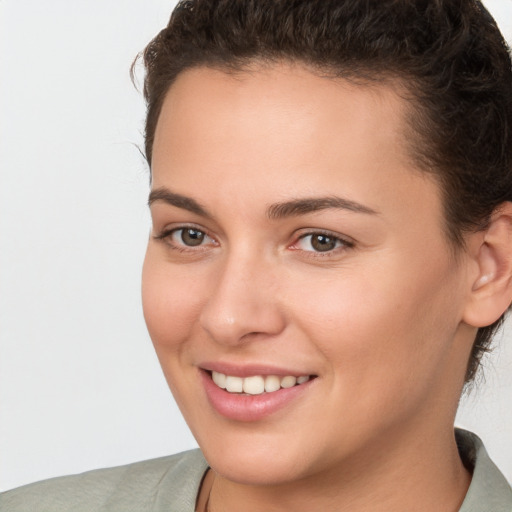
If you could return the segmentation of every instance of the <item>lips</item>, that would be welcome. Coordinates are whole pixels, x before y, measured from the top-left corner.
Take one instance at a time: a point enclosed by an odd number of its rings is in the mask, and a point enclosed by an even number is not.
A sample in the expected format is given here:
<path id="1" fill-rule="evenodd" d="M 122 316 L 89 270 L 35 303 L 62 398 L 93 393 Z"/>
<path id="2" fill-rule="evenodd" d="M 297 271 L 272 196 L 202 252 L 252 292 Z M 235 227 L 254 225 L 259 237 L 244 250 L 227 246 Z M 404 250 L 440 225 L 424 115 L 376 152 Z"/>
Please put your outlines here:
<path id="1" fill-rule="evenodd" d="M 250 367 L 238 368 L 215 365 L 215 369 L 203 369 L 200 373 L 208 401 L 215 411 L 222 416 L 228 419 L 245 422 L 259 421 L 289 406 L 301 397 L 305 396 L 316 380 L 316 376 L 285 371 Z"/>

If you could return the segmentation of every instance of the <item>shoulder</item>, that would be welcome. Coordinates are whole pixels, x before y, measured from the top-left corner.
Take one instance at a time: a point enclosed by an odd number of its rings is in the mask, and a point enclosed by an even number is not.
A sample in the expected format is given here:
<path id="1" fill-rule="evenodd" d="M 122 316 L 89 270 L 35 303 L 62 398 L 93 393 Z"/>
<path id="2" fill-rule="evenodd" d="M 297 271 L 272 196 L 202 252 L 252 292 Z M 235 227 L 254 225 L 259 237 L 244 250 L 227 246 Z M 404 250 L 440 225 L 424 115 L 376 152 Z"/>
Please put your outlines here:
<path id="1" fill-rule="evenodd" d="M 197 493 L 203 477 L 208 467 L 199 449 L 174 455 L 107 469 L 100 469 L 80 474 L 56 478 L 31 484 L 0 494 L 0 509 L 4 512 L 116 512 L 166 511 L 193 512 Z"/>

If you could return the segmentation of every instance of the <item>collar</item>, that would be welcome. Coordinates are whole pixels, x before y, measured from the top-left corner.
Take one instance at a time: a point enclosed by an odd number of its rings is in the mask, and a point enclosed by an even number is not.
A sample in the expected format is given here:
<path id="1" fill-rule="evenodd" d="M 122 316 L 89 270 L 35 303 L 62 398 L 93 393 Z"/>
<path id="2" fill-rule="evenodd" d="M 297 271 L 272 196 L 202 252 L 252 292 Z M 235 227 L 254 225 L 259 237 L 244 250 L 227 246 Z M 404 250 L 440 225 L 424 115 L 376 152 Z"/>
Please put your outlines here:
<path id="1" fill-rule="evenodd" d="M 473 474 L 470 486 L 459 512 L 512 512 L 512 489 L 500 471 L 490 458 L 480 438 L 473 433 L 460 429 L 456 429 L 455 434 L 461 457 L 466 465 L 473 469 Z"/>

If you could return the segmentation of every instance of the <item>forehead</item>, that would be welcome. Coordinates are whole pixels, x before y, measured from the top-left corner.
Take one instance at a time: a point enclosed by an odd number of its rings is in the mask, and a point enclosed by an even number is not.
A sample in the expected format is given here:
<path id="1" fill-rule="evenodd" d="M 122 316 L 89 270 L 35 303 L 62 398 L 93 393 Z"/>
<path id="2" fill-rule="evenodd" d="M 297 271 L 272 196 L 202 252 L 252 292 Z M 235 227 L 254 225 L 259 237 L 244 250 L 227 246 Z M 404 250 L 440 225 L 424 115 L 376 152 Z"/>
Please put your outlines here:
<path id="1" fill-rule="evenodd" d="M 299 65 L 278 64 L 234 73 L 208 68 L 191 69 L 179 75 L 165 99 L 156 129 L 152 164 L 154 188 L 172 185 L 173 190 L 188 194 L 192 190 L 204 200 L 218 203 L 225 199 L 233 205 L 246 208 L 256 200 L 262 205 L 298 196 L 340 194 L 379 211 L 398 201 L 411 208 L 417 207 L 414 189 L 433 188 L 432 184 L 425 174 L 418 171 L 407 149 L 409 129 L 407 123 L 408 103 L 396 91 L 401 89 L 394 83 L 359 85 L 344 80 L 322 77 Z"/>
<path id="2" fill-rule="evenodd" d="M 345 132 L 350 131 L 352 140 L 358 139 L 362 143 L 367 139 L 372 139 L 374 144 L 381 142 L 405 147 L 409 136 L 406 118 L 408 103 L 396 93 L 404 90 L 397 80 L 388 80 L 384 83 L 356 84 L 343 79 L 329 78 L 314 72 L 301 65 L 286 63 L 270 65 L 254 65 L 242 71 L 232 72 L 204 67 L 194 68 L 181 73 L 168 92 L 159 119 L 155 135 L 157 150 L 169 142 L 169 136 L 178 137 L 192 127 L 194 132 L 201 126 L 203 140 L 217 143 L 220 130 L 226 128 L 226 136 L 234 129 L 242 137 L 244 133 L 250 136 L 253 142 L 272 143 L 267 136 L 257 140 L 258 129 L 271 130 L 282 139 L 286 135 L 297 142 L 301 135 L 305 138 L 322 133 L 323 138 L 348 139 Z M 159 140 L 163 130 L 166 141 Z"/>

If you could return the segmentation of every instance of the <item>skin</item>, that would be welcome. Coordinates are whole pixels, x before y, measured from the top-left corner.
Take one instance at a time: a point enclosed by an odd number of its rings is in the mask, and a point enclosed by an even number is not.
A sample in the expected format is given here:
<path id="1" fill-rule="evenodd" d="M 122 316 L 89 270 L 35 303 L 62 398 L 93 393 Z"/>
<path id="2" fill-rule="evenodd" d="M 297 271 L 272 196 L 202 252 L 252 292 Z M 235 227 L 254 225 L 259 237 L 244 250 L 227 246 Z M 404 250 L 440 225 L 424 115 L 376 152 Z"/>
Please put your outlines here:
<path id="1" fill-rule="evenodd" d="M 190 203 L 172 204 L 158 196 L 151 204 L 153 227 L 143 271 L 143 305 L 148 328 L 167 381 L 182 412 L 214 472 L 210 509 L 227 511 L 330 510 L 345 511 L 458 510 L 471 481 L 458 456 L 453 433 L 453 422 L 476 327 L 465 322 L 465 315 L 475 307 L 474 291 L 481 268 L 468 250 L 455 257 L 445 234 L 438 185 L 416 169 L 404 143 L 408 129 L 404 120 L 407 106 L 390 84 L 362 87 L 317 76 L 303 67 L 282 63 L 235 74 L 201 67 L 182 73 L 167 94 L 156 130 L 152 166 L 152 191 L 168 190 L 194 200 L 204 211 L 192 211 Z M 317 376 L 305 392 L 276 413 L 256 422 L 233 421 L 218 414 L 207 400 L 198 368 L 206 361 L 276 365 Z M 268 208 L 277 203 L 336 196 L 363 206 L 362 210 L 330 207 L 305 213 L 269 218 Z M 326 232 L 338 242 L 332 251 L 316 252 L 310 234 Z M 187 246 L 181 237 L 183 225 L 207 234 L 199 246 Z M 477 251 L 477 239 L 468 244 Z"/>

